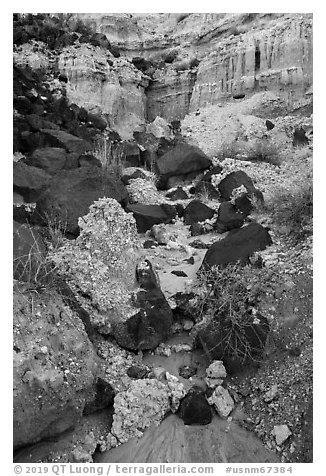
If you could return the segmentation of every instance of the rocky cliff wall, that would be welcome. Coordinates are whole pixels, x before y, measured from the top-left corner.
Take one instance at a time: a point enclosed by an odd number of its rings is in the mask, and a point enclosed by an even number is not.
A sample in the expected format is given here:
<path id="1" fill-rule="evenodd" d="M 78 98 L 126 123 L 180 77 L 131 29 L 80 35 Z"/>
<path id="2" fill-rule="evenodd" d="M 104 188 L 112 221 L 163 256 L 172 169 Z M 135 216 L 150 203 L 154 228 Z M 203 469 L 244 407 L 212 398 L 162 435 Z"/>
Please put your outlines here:
<path id="1" fill-rule="evenodd" d="M 132 132 L 140 125 L 145 123 L 146 107 L 146 97 L 144 91 L 149 82 L 143 74 L 124 58 L 115 58 L 103 49 L 89 45 L 83 45 L 77 48 L 70 46 L 64 49 L 58 60 L 59 70 L 67 76 L 67 96 L 70 101 L 91 111 L 97 112 L 99 110 L 106 115 L 112 127 L 119 132 L 123 138 L 132 136 Z"/>
<path id="2" fill-rule="evenodd" d="M 200 108 L 226 101 L 239 93 L 249 95 L 259 91 L 272 90 L 286 100 L 288 113 L 302 103 L 302 97 L 307 103 L 312 101 L 311 95 L 305 96 L 305 92 L 312 86 L 312 14 L 200 14 L 154 14 L 145 16 L 140 14 L 92 15 L 89 21 L 96 30 L 106 34 L 110 42 L 120 48 L 121 54 L 129 58 L 137 56 L 152 60 L 157 68 L 146 91 L 147 101 L 147 119 L 151 121 L 158 115 L 170 120 L 183 118 L 186 114 Z M 198 66 L 179 69 L 180 63 L 195 58 L 199 61 Z M 164 63 L 164 55 L 173 50 L 177 52 L 176 57 L 172 63 Z"/>

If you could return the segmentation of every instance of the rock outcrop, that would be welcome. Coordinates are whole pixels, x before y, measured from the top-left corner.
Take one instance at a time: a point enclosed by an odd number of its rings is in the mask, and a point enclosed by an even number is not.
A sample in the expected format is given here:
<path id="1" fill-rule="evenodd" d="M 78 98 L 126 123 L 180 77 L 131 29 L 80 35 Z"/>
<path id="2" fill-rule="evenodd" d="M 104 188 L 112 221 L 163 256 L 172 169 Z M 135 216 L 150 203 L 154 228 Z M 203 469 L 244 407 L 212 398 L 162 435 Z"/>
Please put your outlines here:
<path id="1" fill-rule="evenodd" d="M 24 294 L 18 290 L 14 295 L 14 447 L 16 448 L 58 435 L 68 429 L 74 427 L 81 417 L 86 404 L 94 401 L 96 393 L 96 381 L 99 368 L 96 353 L 86 334 L 82 321 L 63 302 L 59 294 L 53 292 L 40 295 L 38 293 Z"/>
<path id="2" fill-rule="evenodd" d="M 292 108 L 301 102 L 311 103 L 311 98 L 303 96 L 312 83 L 312 16 L 308 14 L 285 14 L 249 13 L 241 14 L 191 13 L 180 21 L 177 14 L 153 14 L 146 17 L 142 14 L 129 15 L 125 14 L 108 15 L 94 14 L 89 18 L 82 17 L 93 25 L 97 30 L 106 34 L 110 42 L 118 47 L 124 56 L 143 56 L 156 64 L 156 71 L 147 91 L 149 120 L 153 120 L 157 115 L 169 120 L 182 118 L 188 113 L 211 104 L 268 89 L 274 91 L 288 101 L 288 107 Z M 171 63 L 166 62 L 167 51 L 174 52 Z M 185 67 L 177 67 L 183 62 Z M 191 60 L 197 58 L 197 63 Z"/>

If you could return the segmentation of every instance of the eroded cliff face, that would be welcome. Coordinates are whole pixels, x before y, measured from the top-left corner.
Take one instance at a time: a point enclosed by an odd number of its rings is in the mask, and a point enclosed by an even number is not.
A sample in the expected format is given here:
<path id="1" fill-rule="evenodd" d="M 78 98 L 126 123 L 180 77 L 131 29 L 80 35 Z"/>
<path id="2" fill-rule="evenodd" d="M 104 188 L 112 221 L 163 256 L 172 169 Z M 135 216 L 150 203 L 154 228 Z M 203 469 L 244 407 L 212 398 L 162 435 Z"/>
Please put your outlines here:
<path id="1" fill-rule="evenodd" d="M 152 121 L 158 115 L 170 120 L 184 118 L 186 114 L 200 108 L 227 101 L 235 95 L 241 94 L 250 95 L 260 91 L 271 90 L 278 94 L 282 100 L 286 100 L 287 112 L 299 107 L 311 104 L 312 98 L 309 89 L 312 84 L 312 15 L 308 14 L 197 14 L 119 14 L 113 15 L 91 14 L 88 20 L 97 31 L 105 33 L 111 43 L 119 48 L 122 55 L 128 58 L 140 56 L 154 62 L 155 71 L 146 90 L 147 103 L 146 108 L 146 119 Z M 172 63 L 163 61 L 167 54 L 172 52 L 176 55 Z M 198 65 L 190 63 L 194 59 L 198 60 Z M 82 19 L 87 20 L 85 13 Z"/>
<path id="2" fill-rule="evenodd" d="M 67 96 L 71 102 L 95 112 L 99 111 L 107 116 L 111 126 L 120 133 L 123 138 L 132 136 L 132 132 L 140 125 L 145 124 L 146 106 L 145 88 L 148 84 L 148 79 L 128 61 L 124 58 L 115 58 L 103 49 L 89 45 L 83 45 L 77 48 L 70 46 L 64 49 L 60 55 L 58 61 L 59 70 L 67 76 Z"/>

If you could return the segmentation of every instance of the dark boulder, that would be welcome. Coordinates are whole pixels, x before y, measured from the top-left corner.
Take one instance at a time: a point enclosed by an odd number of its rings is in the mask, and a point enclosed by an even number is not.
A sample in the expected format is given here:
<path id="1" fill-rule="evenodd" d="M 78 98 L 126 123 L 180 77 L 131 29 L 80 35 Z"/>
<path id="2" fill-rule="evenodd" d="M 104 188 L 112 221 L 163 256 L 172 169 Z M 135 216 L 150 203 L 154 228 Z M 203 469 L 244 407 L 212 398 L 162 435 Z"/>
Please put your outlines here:
<path id="1" fill-rule="evenodd" d="M 60 129 L 58 125 L 51 122 L 36 114 L 30 114 L 25 117 L 26 120 L 30 126 L 32 131 L 39 131 L 42 129 L 51 129 L 58 130 Z"/>
<path id="2" fill-rule="evenodd" d="M 136 221 L 138 233 L 144 233 L 148 230 L 150 230 L 153 225 L 163 223 L 170 223 L 176 215 L 176 209 L 173 207 L 170 208 L 166 205 L 157 205 L 135 204 L 129 204 L 126 209 L 127 212 L 132 212 Z"/>
<path id="3" fill-rule="evenodd" d="M 258 314 L 254 316 L 249 313 L 241 317 L 241 321 L 237 325 L 229 319 L 226 319 L 220 314 L 210 321 L 207 326 L 199 330 L 197 336 L 207 356 L 211 361 L 216 360 L 222 360 L 228 374 L 234 373 L 242 369 L 243 367 L 251 365 L 262 359 L 262 356 L 269 331 L 269 324 L 266 318 Z"/>
<path id="4" fill-rule="evenodd" d="M 184 271 L 180 270 L 174 270 L 170 272 L 172 273 L 170 274 L 173 274 L 178 277 L 188 277 L 188 276 Z"/>
<path id="5" fill-rule="evenodd" d="M 95 399 L 92 401 L 86 404 L 83 411 L 83 415 L 88 415 L 100 410 L 102 410 L 112 405 L 114 400 L 115 392 L 111 384 L 102 378 L 98 377 L 96 382 L 95 391 Z"/>
<path id="6" fill-rule="evenodd" d="M 256 197 L 257 200 L 263 201 L 263 194 L 259 190 L 255 188 L 251 179 L 244 171 L 235 171 L 227 175 L 218 185 L 218 189 L 220 193 L 222 201 L 229 201 L 231 198 L 233 190 L 240 187 L 242 185 L 246 188 L 247 192 L 250 197 Z"/>
<path id="7" fill-rule="evenodd" d="M 238 94 L 234 94 L 233 97 L 235 99 L 242 99 L 246 96 L 245 95 L 244 93 L 240 93 Z"/>
<path id="8" fill-rule="evenodd" d="M 236 207 L 230 202 L 221 202 L 218 212 L 218 221 L 224 228 L 223 232 L 231 230 L 235 228 L 240 228 L 244 223 L 244 217 L 241 213 L 237 211 Z"/>
<path id="9" fill-rule="evenodd" d="M 131 378 L 137 379 L 141 379 L 145 378 L 148 374 L 148 369 L 144 367 L 133 365 L 127 369 L 127 375 Z"/>
<path id="10" fill-rule="evenodd" d="M 88 118 L 88 113 L 86 109 L 82 107 L 80 107 L 78 111 L 77 119 L 81 121 L 82 122 L 87 122 Z"/>
<path id="11" fill-rule="evenodd" d="M 51 180 L 51 176 L 47 173 L 39 168 L 26 165 L 26 164 L 21 161 L 13 163 L 13 183 L 14 191 L 22 195 L 26 202 L 34 202 L 47 187 Z"/>
<path id="12" fill-rule="evenodd" d="M 98 114 L 94 114 L 88 113 L 88 122 L 89 122 L 96 128 L 102 131 L 106 129 L 107 125 L 108 125 L 106 119 L 102 116 Z"/>
<path id="13" fill-rule="evenodd" d="M 295 128 L 295 130 L 293 136 L 293 146 L 296 147 L 300 146 L 307 145 L 309 144 L 309 140 L 306 135 L 305 130 L 301 127 L 299 128 Z"/>
<path id="14" fill-rule="evenodd" d="M 32 102 L 25 96 L 14 96 L 13 105 L 14 109 L 16 109 L 19 113 L 24 115 L 33 113 Z"/>
<path id="15" fill-rule="evenodd" d="M 46 191 L 44 191 L 37 201 L 35 220 L 38 216 L 43 222 L 45 215 L 55 218 L 62 226 L 65 231 L 73 235 L 77 236 L 79 232 L 78 223 L 78 218 L 87 214 L 92 203 L 102 197 L 114 198 L 120 203 L 125 203 L 127 199 L 127 192 L 123 184 L 114 177 L 108 174 L 104 174 L 100 168 L 95 167 L 91 169 L 86 167 L 80 167 L 80 168 L 58 172 L 53 178 L 50 185 Z"/>
<path id="16" fill-rule="evenodd" d="M 152 63 L 149 61 L 141 57 L 135 57 L 133 58 L 132 59 L 132 63 L 136 68 L 144 73 L 152 66 Z"/>
<path id="17" fill-rule="evenodd" d="M 165 189 L 169 183 L 169 178 L 176 177 L 183 179 L 188 177 L 186 176 L 194 172 L 198 173 L 210 167 L 212 163 L 211 161 L 202 150 L 195 146 L 184 143 L 180 143 L 171 150 L 157 159 L 157 167 L 160 178 L 160 186 Z"/>
<path id="18" fill-rule="evenodd" d="M 78 163 L 79 167 L 89 167 L 93 168 L 94 167 L 101 168 L 102 166 L 102 164 L 100 160 L 94 156 L 90 154 L 84 154 L 86 155 L 81 155 L 78 160 Z"/>
<path id="19" fill-rule="evenodd" d="M 267 229 L 257 223 L 250 223 L 250 224 L 239 229 L 231 230 L 225 238 L 212 244 L 206 253 L 203 261 L 202 268 L 205 269 L 215 266 L 221 265 L 225 265 L 239 261 L 244 263 L 248 262 L 250 256 L 256 251 L 260 251 L 266 249 L 266 247 L 272 244 L 272 240 Z"/>
<path id="20" fill-rule="evenodd" d="M 186 192 L 185 191 L 182 187 L 177 187 L 176 189 L 171 191 L 166 194 L 166 197 L 172 200 L 183 200 L 189 198 Z"/>
<path id="21" fill-rule="evenodd" d="M 70 107 L 66 98 L 62 96 L 58 99 L 55 100 L 52 105 L 52 111 L 55 115 L 57 118 L 57 122 L 59 125 L 71 122 L 74 118 L 74 112 Z"/>
<path id="22" fill-rule="evenodd" d="M 205 227 L 202 224 L 198 223 L 193 223 L 192 225 L 191 223 L 190 230 L 191 236 L 196 236 L 201 235 L 206 233 Z"/>
<path id="23" fill-rule="evenodd" d="M 116 58 L 119 58 L 121 56 L 120 53 L 119 48 L 117 46 L 110 44 L 109 49 L 110 53 Z"/>
<path id="24" fill-rule="evenodd" d="M 266 120 L 266 124 L 265 122 L 267 129 L 267 130 L 271 130 L 275 127 L 274 123 L 269 120 Z"/>
<path id="25" fill-rule="evenodd" d="M 105 49 L 109 49 L 110 45 L 110 43 L 105 34 L 101 33 L 94 33 L 91 37 L 89 42 L 94 46 L 97 46 Z"/>
<path id="26" fill-rule="evenodd" d="M 44 144 L 45 147 L 45 144 L 51 147 L 60 147 L 64 148 L 69 152 L 75 152 L 81 154 L 92 149 L 92 145 L 88 142 L 64 131 L 60 130 L 44 129 L 40 131 L 43 136 Z"/>
<path id="27" fill-rule="evenodd" d="M 203 203 L 199 200 L 192 200 L 187 206 L 184 211 L 184 222 L 186 225 L 190 225 L 194 223 L 201 222 L 205 221 L 206 219 L 210 219 L 215 215 L 215 211 Z"/>
<path id="28" fill-rule="evenodd" d="M 254 207 L 251 200 L 247 193 L 244 193 L 237 197 L 234 201 L 235 206 L 237 210 L 243 214 L 246 218 L 251 213 Z"/>
<path id="29" fill-rule="evenodd" d="M 160 288 L 159 281 L 154 271 L 150 262 L 146 260 L 146 264 L 136 268 L 136 278 L 140 289 L 135 299 L 135 305 L 139 308 L 139 312 L 135 314 L 123 322 L 119 321 L 112 324 L 112 332 L 118 344 L 123 347 L 132 350 L 139 350 L 154 349 L 168 337 L 173 320 L 173 313 L 165 297 Z"/>
<path id="30" fill-rule="evenodd" d="M 65 149 L 61 148 L 49 147 L 44 148 L 35 149 L 31 156 L 27 161 L 28 165 L 42 169 L 48 173 L 53 174 L 64 168 L 67 160 L 67 153 Z"/>
<path id="31" fill-rule="evenodd" d="M 212 422 L 212 410 L 206 399 L 204 391 L 200 387 L 194 386 L 189 391 L 185 398 L 181 401 L 179 411 L 179 415 L 186 425 L 206 425 Z"/>

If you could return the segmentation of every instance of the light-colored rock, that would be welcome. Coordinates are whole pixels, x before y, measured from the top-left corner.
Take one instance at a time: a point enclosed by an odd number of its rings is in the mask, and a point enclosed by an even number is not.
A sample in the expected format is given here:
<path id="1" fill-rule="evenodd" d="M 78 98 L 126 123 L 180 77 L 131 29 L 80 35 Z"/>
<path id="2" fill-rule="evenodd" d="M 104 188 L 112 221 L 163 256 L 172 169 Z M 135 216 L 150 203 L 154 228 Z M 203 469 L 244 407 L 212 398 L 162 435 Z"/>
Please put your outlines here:
<path id="1" fill-rule="evenodd" d="M 227 418 L 232 411 L 234 407 L 234 402 L 227 389 L 226 389 L 221 386 L 215 388 L 213 393 L 207 400 L 209 404 L 214 406 L 219 416 Z"/>
<path id="2" fill-rule="evenodd" d="M 144 379 L 140 380 L 132 381 L 129 387 L 126 391 L 119 393 L 114 400 L 114 406 L 115 412 L 111 432 L 121 443 L 127 442 L 130 438 L 142 436 L 143 431 L 153 425 L 157 427 L 165 415 L 170 409 L 170 390 L 168 386 L 161 382 L 155 379 Z"/>
<path id="3" fill-rule="evenodd" d="M 274 385 L 272 385 L 270 389 L 265 393 L 264 397 L 264 401 L 268 403 L 275 399 L 278 394 L 278 387 L 275 383 Z"/>
<path id="4" fill-rule="evenodd" d="M 206 370 L 206 374 L 208 378 L 213 379 L 224 379 L 227 375 L 226 370 L 223 364 L 223 361 L 213 361 Z"/>
<path id="5" fill-rule="evenodd" d="M 180 402 L 180 401 L 186 394 L 186 390 L 182 382 L 180 382 L 178 378 L 168 372 L 166 372 L 166 374 L 167 384 L 171 392 L 171 411 L 174 413 L 178 410 Z"/>
<path id="6" fill-rule="evenodd" d="M 214 379 L 208 378 L 207 377 L 203 379 L 209 388 L 213 388 L 213 389 L 223 384 L 223 379 L 218 379 L 212 378 Z"/>
<path id="7" fill-rule="evenodd" d="M 277 446 L 278 445 L 282 445 L 288 438 L 292 433 L 288 427 L 287 425 L 275 425 L 271 433 L 275 438 Z"/>
<path id="8" fill-rule="evenodd" d="M 123 58 L 111 58 L 115 65 L 109 66 L 107 62 L 107 52 L 103 49 L 84 44 L 78 48 L 71 46 L 64 48 L 59 58 L 58 65 L 60 72 L 65 73 L 68 78 L 67 89 L 67 96 L 70 101 L 89 110 L 100 108 L 101 112 L 108 115 L 110 126 L 117 130 L 123 139 L 132 138 L 132 134 L 136 127 L 145 123 L 145 99 L 144 88 L 149 84 L 143 74 L 128 61 Z"/>
<path id="9" fill-rule="evenodd" d="M 155 367 L 152 371 L 155 378 L 159 381 L 161 381 L 161 382 L 166 380 L 166 369 L 162 367 Z"/>
<path id="10" fill-rule="evenodd" d="M 147 133 L 152 133 L 155 137 L 159 138 L 163 137 L 168 140 L 172 139 L 172 135 L 171 130 L 166 120 L 159 116 L 157 116 L 154 121 L 147 125 L 146 130 Z"/>

